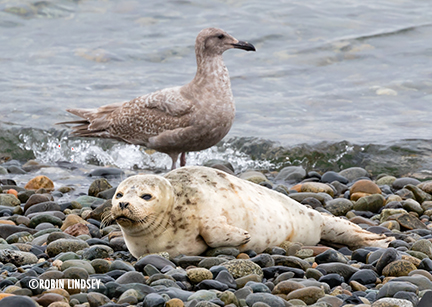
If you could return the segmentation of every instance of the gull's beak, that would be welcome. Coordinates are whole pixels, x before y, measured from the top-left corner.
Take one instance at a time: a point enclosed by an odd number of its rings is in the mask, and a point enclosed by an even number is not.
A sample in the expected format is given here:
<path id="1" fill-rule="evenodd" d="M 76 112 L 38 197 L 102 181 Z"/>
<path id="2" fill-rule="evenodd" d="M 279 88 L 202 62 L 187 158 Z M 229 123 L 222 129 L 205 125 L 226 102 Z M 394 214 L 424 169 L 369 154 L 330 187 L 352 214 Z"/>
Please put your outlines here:
<path id="1" fill-rule="evenodd" d="M 242 41 L 238 41 L 237 43 L 232 44 L 233 47 L 238 49 L 242 49 L 248 51 L 256 51 L 255 47 L 251 44 L 247 42 Z"/>

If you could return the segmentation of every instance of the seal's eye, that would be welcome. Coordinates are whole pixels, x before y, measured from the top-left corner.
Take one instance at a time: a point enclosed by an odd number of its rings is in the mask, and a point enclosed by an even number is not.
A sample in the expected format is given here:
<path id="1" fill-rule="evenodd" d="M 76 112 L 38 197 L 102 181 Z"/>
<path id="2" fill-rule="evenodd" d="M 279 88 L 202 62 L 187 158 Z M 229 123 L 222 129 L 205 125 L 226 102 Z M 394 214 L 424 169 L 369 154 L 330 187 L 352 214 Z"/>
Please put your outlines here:
<path id="1" fill-rule="evenodd" d="M 152 195 L 150 194 L 144 194 L 140 197 L 143 199 L 147 201 L 151 199 L 152 197 Z"/>
<path id="2" fill-rule="evenodd" d="M 217 36 L 219 39 L 223 39 L 225 37 L 224 34 L 221 34 Z"/>
<path id="3" fill-rule="evenodd" d="M 123 197 L 123 194 L 120 192 L 116 194 L 116 197 L 117 199 Z"/>

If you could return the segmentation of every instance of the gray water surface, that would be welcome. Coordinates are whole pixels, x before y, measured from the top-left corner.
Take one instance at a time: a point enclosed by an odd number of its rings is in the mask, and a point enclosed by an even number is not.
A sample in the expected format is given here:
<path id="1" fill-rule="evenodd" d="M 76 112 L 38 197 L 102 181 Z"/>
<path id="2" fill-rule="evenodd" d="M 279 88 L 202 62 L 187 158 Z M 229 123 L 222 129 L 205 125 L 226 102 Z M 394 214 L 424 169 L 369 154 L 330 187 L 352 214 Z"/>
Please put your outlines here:
<path id="1" fill-rule="evenodd" d="M 345 140 L 356 143 L 377 143 L 410 138 L 432 139 L 432 123 L 430 116 L 432 109 L 432 1 L 402 0 L 256 1 L 95 1 L 16 1 L 2 0 L 0 5 L 0 125 L 5 129 L 12 127 L 31 127 L 50 130 L 56 122 L 72 119 L 65 108 L 93 108 L 106 104 L 128 100 L 158 89 L 188 83 L 195 74 L 194 40 L 198 32 L 205 27 L 220 27 L 239 39 L 249 41 L 257 47 L 257 53 L 231 50 L 223 54 L 230 73 L 237 109 L 236 121 L 228 137 L 258 137 L 287 145 Z"/>

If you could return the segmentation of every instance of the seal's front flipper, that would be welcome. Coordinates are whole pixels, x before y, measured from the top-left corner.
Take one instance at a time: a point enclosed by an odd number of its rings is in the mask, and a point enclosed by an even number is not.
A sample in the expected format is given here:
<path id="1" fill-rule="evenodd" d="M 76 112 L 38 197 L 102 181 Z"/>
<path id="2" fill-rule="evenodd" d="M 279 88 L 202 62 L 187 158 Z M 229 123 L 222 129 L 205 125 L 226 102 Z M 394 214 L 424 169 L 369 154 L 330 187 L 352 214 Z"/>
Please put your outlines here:
<path id="1" fill-rule="evenodd" d="M 214 219 L 208 219 L 201 222 L 200 230 L 200 234 L 203 238 L 207 245 L 213 248 L 224 246 L 231 246 L 236 247 L 248 243 L 250 240 L 250 234 L 245 230 L 228 224 L 225 216 L 221 216 Z"/>

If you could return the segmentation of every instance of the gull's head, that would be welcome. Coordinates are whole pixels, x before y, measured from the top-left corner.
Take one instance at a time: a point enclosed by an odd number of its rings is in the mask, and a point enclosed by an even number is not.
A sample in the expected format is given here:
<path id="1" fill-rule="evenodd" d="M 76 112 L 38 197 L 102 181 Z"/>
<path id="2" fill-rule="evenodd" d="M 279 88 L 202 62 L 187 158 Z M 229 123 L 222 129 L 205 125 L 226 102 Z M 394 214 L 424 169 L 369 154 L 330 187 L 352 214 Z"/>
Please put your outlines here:
<path id="1" fill-rule="evenodd" d="M 225 51 L 232 48 L 241 49 L 248 51 L 256 51 L 255 47 L 251 44 L 247 42 L 238 40 L 224 31 L 220 29 L 216 28 L 208 28 L 201 30 L 197 37 L 195 47 L 197 53 L 212 55 L 221 55 Z"/>

